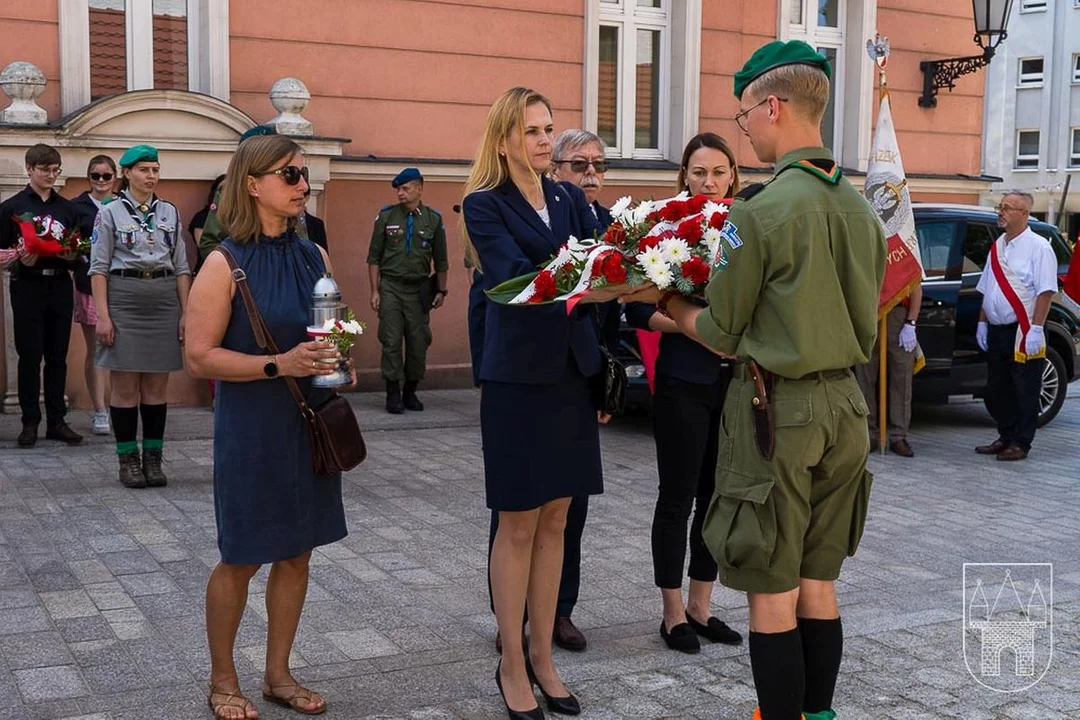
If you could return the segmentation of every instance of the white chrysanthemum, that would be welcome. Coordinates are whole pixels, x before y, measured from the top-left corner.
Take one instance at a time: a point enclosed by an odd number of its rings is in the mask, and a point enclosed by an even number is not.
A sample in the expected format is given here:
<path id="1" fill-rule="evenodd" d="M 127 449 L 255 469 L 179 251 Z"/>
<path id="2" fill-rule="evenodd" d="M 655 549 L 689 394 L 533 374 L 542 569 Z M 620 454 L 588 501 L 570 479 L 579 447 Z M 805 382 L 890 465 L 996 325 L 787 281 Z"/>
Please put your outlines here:
<path id="1" fill-rule="evenodd" d="M 667 267 L 662 253 L 658 247 L 651 247 L 636 256 L 639 265 L 647 272 L 652 268 L 661 267 Z"/>
<path id="2" fill-rule="evenodd" d="M 551 268 L 560 267 L 572 259 L 572 251 L 564 244 L 559 250 L 557 255 L 551 264 Z"/>
<path id="3" fill-rule="evenodd" d="M 359 335 L 363 334 L 363 327 L 359 321 L 354 320 L 342 322 L 341 327 L 343 332 L 353 335 Z"/>
<path id="4" fill-rule="evenodd" d="M 642 201 L 630 214 L 631 224 L 636 225 L 644 222 L 654 208 L 654 204 L 650 201 Z"/>
<path id="5" fill-rule="evenodd" d="M 613 204 L 610 210 L 611 215 L 622 222 L 632 202 L 632 198 L 629 196 L 623 196 Z"/>
<path id="6" fill-rule="evenodd" d="M 703 234 L 702 242 L 707 248 L 711 256 L 715 256 L 717 249 L 722 241 L 722 237 L 719 230 L 709 227 Z"/>
<path id="7" fill-rule="evenodd" d="M 729 205 L 722 203 L 717 203 L 710 201 L 705 204 L 703 212 L 706 218 L 711 218 L 713 214 L 718 212 L 725 213 L 729 210 Z"/>
<path id="8" fill-rule="evenodd" d="M 670 268 L 666 264 L 662 263 L 661 264 L 646 268 L 646 278 L 658 288 L 662 290 L 670 286 L 674 281 L 674 276 Z"/>
<path id="9" fill-rule="evenodd" d="M 659 246 L 662 255 L 665 262 L 674 265 L 680 265 L 690 258 L 690 251 L 689 246 L 686 241 L 680 238 L 669 238 L 662 241 Z"/>

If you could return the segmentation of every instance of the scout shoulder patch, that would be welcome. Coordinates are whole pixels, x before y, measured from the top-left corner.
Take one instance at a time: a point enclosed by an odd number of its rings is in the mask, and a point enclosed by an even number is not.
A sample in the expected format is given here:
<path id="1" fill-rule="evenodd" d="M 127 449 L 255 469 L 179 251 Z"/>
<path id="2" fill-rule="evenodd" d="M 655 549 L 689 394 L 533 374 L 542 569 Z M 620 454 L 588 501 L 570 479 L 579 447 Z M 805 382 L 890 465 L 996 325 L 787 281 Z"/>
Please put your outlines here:
<path id="1" fill-rule="evenodd" d="M 738 227 L 729 220 L 726 220 L 720 232 L 720 236 L 726 241 L 732 250 L 742 247 L 743 243 L 738 233 Z"/>
<path id="2" fill-rule="evenodd" d="M 805 171 L 832 185 L 838 184 L 842 176 L 842 172 L 838 164 L 831 160 L 825 159 L 806 159 L 794 163 L 787 167 L 794 167 Z"/>

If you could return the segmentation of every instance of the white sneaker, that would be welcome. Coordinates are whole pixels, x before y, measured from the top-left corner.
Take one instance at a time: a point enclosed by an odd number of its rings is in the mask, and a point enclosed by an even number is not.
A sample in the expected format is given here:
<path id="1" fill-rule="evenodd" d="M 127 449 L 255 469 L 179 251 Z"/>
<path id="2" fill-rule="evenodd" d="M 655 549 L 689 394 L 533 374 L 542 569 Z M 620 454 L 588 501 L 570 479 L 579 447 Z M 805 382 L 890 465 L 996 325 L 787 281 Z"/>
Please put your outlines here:
<path id="1" fill-rule="evenodd" d="M 94 411 L 93 426 L 92 430 L 94 435 L 107 435 L 111 434 L 110 419 L 109 411 Z"/>

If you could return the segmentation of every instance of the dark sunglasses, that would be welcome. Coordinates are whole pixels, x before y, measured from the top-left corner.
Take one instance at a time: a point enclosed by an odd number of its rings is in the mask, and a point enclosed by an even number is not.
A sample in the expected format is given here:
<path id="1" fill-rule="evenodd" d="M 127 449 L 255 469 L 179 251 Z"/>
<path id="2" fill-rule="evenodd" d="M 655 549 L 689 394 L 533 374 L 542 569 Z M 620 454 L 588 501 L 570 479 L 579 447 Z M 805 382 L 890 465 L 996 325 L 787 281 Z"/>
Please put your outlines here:
<path id="1" fill-rule="evenodd" d="M 112 181 L 114 177 L 113 173 L 99 173 L 93 172 L 88 175 L 92 181 Z"/>
<path id="2" fill-rule="evenodd" d="M 288 186 L 296 186 L 302 177 L 308 183 L 309 175 L 309 170 L 307 166 L 301 167 L 293 165 L 288 165 L 277 170 L 260 173 L 256 176 L 272 175 L 279 175 Z"/>
<path id="3" fill-rule="evenodd" d="M 581 160 L 558 160 L 554 162 L 561 164 L 568 163 L 573 171 L 578 173 L 582 173 L 587 171 L 591 164 L 596 173 L 604 173 L 610 166 L 606 160 L 593 161 Z"/>

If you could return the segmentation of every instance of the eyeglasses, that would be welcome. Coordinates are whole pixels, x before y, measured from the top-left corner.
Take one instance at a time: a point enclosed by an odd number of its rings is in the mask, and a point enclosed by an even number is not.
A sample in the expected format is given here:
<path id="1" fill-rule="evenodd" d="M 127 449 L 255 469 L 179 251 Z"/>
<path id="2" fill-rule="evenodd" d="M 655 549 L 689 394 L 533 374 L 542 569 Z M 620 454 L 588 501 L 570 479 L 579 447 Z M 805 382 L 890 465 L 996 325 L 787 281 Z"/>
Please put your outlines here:
<path id="1" fill-rule="evenodd" d="M 103 181 L 108 182 L 113 180 L 114 176 L 112 173 L 99 173 L 93 172 L 88 175 L 92 181 L 98 182 Z"/>
<path id="2" fill-rule="evenodd" d="M 591 164 L 596 173 L 600 174 L 605 172 L 611 165 L 605 160 L 590 161 L 586 160 L 555 160 L 557 164 L 569 163 L 572 171 L 579 173 L 586 172 Z"/>
<path id="3" fill-rule="evenodd" d="M 999 204 L 994 207 L 995 212 L 1009 212 L 1021 210 L 1023 208 L 1014 207 L 1006 205 Z"/>
<path id="4" fill-rule="evenodd" d="M 54 175 L 59 176 L 62 172 L 62 166 L 58 165 L 53 166 L 37 165 L 34 169 L 46 175 Z"/>
<path id="5" fill-rule="evenodd" d="M 734 116 L 734 119 L 742 133 L 747 133 L 747 128 L 744 121 L 751 111 L 767 103 L 770 98 L 774 98 L 779 102 L 787 102 L 789 98 L 784 98 L 776 96 L 768 96 L 753 106 L 741 112 Z"/>
<path id="6" fill-rule="evenodd" d="M 302 177 L 306 183 L 309 179 L 309 170 L 307 166 L 301 167 L 293 165 L 288 165 L 277 170 L 260 173 L 256 176 L 273 175 L 279 175 L 288 186 L 296 186 Z"/>

